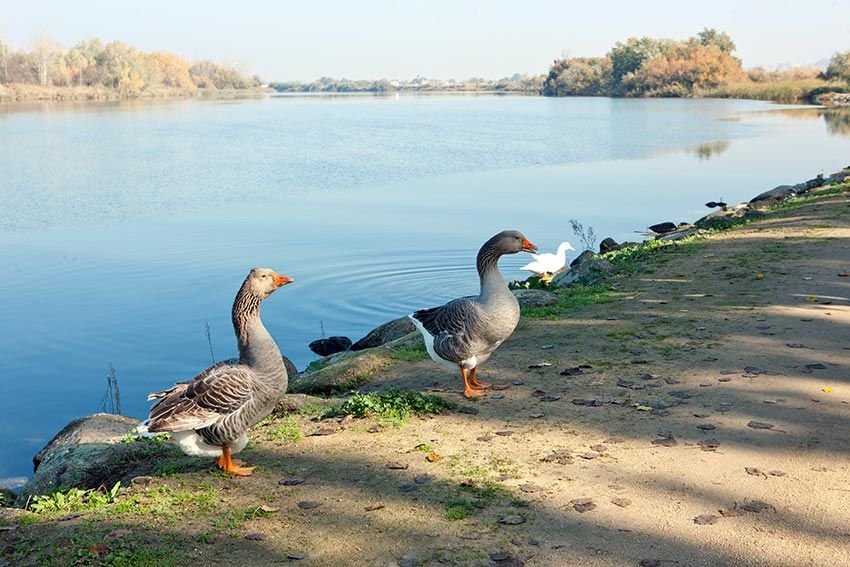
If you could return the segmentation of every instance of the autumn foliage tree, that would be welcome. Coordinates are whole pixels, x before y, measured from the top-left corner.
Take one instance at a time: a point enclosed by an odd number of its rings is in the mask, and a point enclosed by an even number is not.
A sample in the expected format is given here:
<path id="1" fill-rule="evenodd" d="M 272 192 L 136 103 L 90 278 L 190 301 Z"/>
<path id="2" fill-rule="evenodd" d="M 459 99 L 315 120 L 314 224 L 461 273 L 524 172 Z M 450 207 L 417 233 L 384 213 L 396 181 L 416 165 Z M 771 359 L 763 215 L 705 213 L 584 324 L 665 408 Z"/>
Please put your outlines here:
<path id="1" fill-rule="evenodd" d="M 50 87 L 103 87 L 117 91 L 124 95 L 133 96 L 158 88 L 193 90 L 200 88 L 223 89 L 239 89 L 262 85 L 260 77 L 246 77 L 236 69 L 208 61 L 202 61 L 191 66 L 185 59 L 178 55 L 160 52 L 146 53 L 120 41 L 104 43 L 97 39 L 83 40 L 66 50 L 45 36 L 34 41 L 31 49 L 14 51 L 5 43 L 0 42 L 0 84 L 29 84 Z"/>

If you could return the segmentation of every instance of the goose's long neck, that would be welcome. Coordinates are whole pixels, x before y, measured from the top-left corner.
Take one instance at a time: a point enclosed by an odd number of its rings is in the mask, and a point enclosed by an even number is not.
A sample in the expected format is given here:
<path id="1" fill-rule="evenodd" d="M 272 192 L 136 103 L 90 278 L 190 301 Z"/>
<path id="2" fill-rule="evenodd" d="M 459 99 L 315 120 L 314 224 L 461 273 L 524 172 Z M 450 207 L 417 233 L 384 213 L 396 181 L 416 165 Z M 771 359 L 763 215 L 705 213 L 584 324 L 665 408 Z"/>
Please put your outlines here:
<path id="1" fill-rule="evenodd" d="M 240 358 L 240 363 L 248 365 L 263 379 L 270 382 L 284 382 L 284 390 L 287 376 L 279 348 L 263 324 L 260 317 L 260 306 L 262 298 L 242 287 L 234 302 L 232 310 L 232 320 L 237 339 Z"/>
<path id="2" fill-rule="evenodd" d="M 499 297 L 506 294 L 510 295 L 506 284 L 498 268 L 498 260 L 503 254 L 487 242 L 480 250 L 477 257 L 477 269 L 480 280 L 480 289 L 479 300 L 486 302 L 495 297 Z"/>

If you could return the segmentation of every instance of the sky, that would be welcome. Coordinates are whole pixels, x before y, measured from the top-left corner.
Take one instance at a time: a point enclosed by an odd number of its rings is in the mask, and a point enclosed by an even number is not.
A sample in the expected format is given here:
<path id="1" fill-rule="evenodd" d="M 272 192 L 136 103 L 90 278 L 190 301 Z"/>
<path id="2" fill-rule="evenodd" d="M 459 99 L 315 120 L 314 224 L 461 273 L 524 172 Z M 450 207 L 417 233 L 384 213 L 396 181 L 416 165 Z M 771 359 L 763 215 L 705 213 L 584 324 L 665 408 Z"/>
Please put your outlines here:
<path id="1" fill-rule="evenodd" d="M 603 55 L 613 43 L 635 35 L 684 39 L 710 26 L 731 34 L 745 67 L 784 64 L 810 64 L 830 57 L 836 51 L 850 50 L 850 0 L 779 1 L 775 0 L 712 0 L 697 2 L 680 0 L 582 1 L 432 0 L 428 1 L 314 0 L 287 1 L 145 0 L 130 3 L 113 0 L 44 0 L 37 2 L 9 2 L 0 12 L 0 37 L 17 48 L 26 48 L 37 36 L 46 34 L 65 46 L 90 37 L 121 40 L 145 51 L 170 51 L 192 60 L 206 58 L 235 65 L 270 81 L 313 80 L 321 76 L 367 79 L 456 78 L 480 77 L 494 79 L 518 73 L 544 73 L 557 57 Z"/>

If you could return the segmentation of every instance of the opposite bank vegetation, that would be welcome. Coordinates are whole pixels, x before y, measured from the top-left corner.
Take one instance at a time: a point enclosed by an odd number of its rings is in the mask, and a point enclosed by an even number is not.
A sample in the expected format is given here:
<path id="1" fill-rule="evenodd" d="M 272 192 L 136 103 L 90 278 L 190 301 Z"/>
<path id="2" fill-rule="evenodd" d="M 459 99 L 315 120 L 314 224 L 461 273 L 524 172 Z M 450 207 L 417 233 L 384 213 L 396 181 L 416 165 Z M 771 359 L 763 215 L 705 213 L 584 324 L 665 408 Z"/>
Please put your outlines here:
<path id="1" fill-rule="evenodd" d="M 97 39 L 84 40 L 67 49 L 46 38 L 36 41 L 31 50 L 13 50 L 0 40 L 0 101 L 35 100 L 96 100 L 193 96 L 273 89 L 285 93 L 493 92 L 562 96 L 648 97 L 701 97 L 757 99 L 786 103 L 803 102 L 842 105 L 850 104 L 850 51 L 834 53 L 826 69 L 798 66 L 782 70 L 744 69 L 733 40 L 727 33 L 708 28 L 683 41 L 636 36 L 615 44 L 603 57 L 565 57 L 554 60 L 547 74 L 535 75 L 516 74 L 492 81 L 477 77 L 458 81 L 419 77 L 409 80 L 358 80 L 324 77 L 311 82 L 273 82 L 267 85 L 258 75 L 249 76 L 232 67 L 205 60 L 191 64 L 179 55 L 161 52 L 143 52 L 120 41 L 104 43 Z"/>

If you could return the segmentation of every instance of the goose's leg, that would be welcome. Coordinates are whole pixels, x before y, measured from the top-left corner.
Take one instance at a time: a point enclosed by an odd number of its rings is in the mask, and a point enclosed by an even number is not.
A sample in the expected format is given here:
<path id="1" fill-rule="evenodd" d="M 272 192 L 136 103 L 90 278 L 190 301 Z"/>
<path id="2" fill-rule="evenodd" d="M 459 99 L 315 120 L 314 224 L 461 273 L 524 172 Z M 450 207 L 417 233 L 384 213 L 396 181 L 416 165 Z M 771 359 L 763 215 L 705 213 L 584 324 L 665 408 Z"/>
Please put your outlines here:
<path id="1" fill-rule="evenodd" d="M 231 457 L 231 450 L 228 446 L 222 447 L 222 456 L 216 458 L 216 465 L 227 474 L 238 476 L 250 476 L 255 467 L 244 467 L 234 463 Z"/>
<path id="2" fill-rule="evenodd" d="M 466 368 L 461 367 L 461 371 L 464 387 L 464 396 L 467 398 L 472 398 L 484 396 L 486 395 L 484 391 L 472 388 L 468 378 L 468 372 Z"/>
<path id="3" fill-rule="evenodd" d="M 483 390 L 492 387 L 492 384 L 482 381 L 476 380 L 476 375 L 477 367 L 474 367 L 469 371 L 468 380 L 470 387 L 476 390 Z"/>

